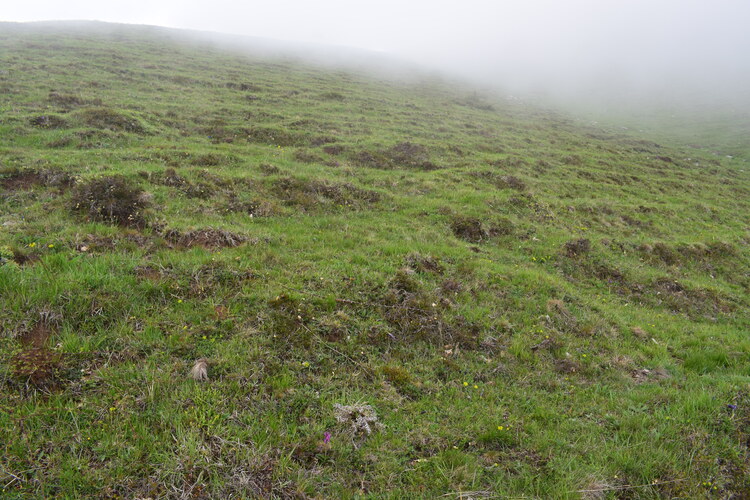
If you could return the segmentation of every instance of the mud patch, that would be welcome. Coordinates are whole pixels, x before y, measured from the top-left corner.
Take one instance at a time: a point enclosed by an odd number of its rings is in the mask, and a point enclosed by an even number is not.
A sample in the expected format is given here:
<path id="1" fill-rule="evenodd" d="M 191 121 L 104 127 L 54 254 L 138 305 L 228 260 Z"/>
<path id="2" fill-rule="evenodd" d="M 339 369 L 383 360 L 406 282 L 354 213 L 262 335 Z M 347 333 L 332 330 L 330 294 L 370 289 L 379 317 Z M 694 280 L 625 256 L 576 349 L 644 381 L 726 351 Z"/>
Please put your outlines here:
<path id="1" fill-rule="evenodd" d="M 248 215 L 251 217 L 269 217 L 274 215 L 279 212 L 279 208 L 269 202 L 261 200 L 240 200 L 235 193 L 230 193 L 226 203 L 223 208 L 226 212 L 242 213 Z"/>
<path id="2" fill-rule="evenodd" d="M 216 186 L 211 183 L 202 182 L 194 183 L 184 178 L 178 174 L 174 168 L 167 168 L 161 176 L 161 183 L 164 185 L 177 188 L 189 198 L 208 199 L 217 192 Z"/>
<path id="3" fill-rule="evenodd" d="M 160 270 L 152 266 L 148 265 L 139 266 L 134 269 L 135 275 L 141 279 L 153 282 L 157 282 L 161 281 L 164 277 L 164 273 Z"/>
<path id="4" fill-rule="evenodd" d="M 519 178 L 512 175 L 500 175 L 494 172 L 486 171 L 473 171 L 468 173 L 469 176 L 485 181 L 499 189 L 512 189 L 520 191 L 524 191 L 527 187 L 524 181 Z"/>
<path id="5" fill-rule="evenodd" d="M 705 270 L 712 270 L 714 266 L 728 259 L 737 257 L 738 251 L 732 244 L 725 242 L 715 242 L 672 245 L 662 242 L 656 242 L 652 244 L 641 244 L 636 248 L 642 257 L 652 262 L 662 262 L 668 266 L 688 264 L 692 263 L 697 264 Z"/>
<path id="6" fill-rule="evenodd" d="M 465 349 L 473 349 L 480 345 L 480 330 L 476 325 L 459 318 L 452 322 L 446 320 L 445 313 L 451 306 L 450 301 L 426 292 L 412 269 L 404 268 L 398 271 L 389 282 L 387 290 L 380 302 L 383 317 L 393 328 L 397 335 L 387 334 L 391 339 L 408 341 L 419 340 L 442 346 L 448 343 L 458 344 Z"/>
<path id="7" fill-rule="evenodd" d="M 22 333 L 19 337 L 19 339 L 22 345 L 28 348 L 35 348 L 40 349 L 44 347 L 53 333 L 53 329 L 46 321 L 38 321 L 33 327 Z"/>
<path id="8" fill-rule="evenodd" d="M 565 243 L 563 247 L 564 252 L 568 257 L 573 258 L 577 258 L 585 255 L 589 253 L 591 249 L 591 242 L 587 239 L 583 238 L 581 239 L 571 240 Z"/>
<path id="9" fill-rule="evenodd" d="M 12 248 L 5 246 L 0 248 L 0 265 L 10 262 L 20 266 L 30 265 L 40 260 L 39 256 L 35 254 L 28 254 L 18 248 Z"/>
<path id="10" fill-rule="evenodd" d="M 499 219 L 491 223 L 487 223 L 476 217 L 464 216 L 457 215 L 453 217 L 450 223 L 451 229 L 456 237 L 471 243 L 480 243 L 493 237 L 512 234 L 513 230 L 513 223 L 508 219 Z"/>
<path id="11" fill-rule="evenodd" d="M 193 165 L 206 167 L 209 166 L 218 166 L 227 163 L 231 162 L 231 159 L 223 155 L 210 153 L 206 154 L 200 155 L 192 159 L 191 162 Z"/>
<path id="12" fill-rule="evenodd" d="M 342 93 L 338 92 L 328 92 L 320 94 L 319 98 L 323 101 L 327 101 L 342 102 L 346 100 L 346 97 Z"/>
<path id="13" fill-rule="evenodd" d="M 285 147 L 290 146 L 306 146 L 309 142 L 308 137 L 302 134 L 292 133 L 280 128 L 262 127 L 253 127 L 255 128 L 244 129 L 243 132 L 248 142 L 252 143 L 279 146 Z"/>
<path id="14" fill-rule="evenodd" d="M 354 163 L 360 166 L 383 169 L 406 168 L 411 168 L 423 170 L 434 170 L 440 168 L 430 160 L 428 149 L 424 146 L 408 142 L 403 142 L 388 148 L 375 151 L 361 151 L 352 155 L 351 158 Z"/>
<path id="15" fill-rule="evenodd" d="M 121 226 L 142 227 L 146 224 L 144 213 L 146 208 L 150 205 L 150 196 L 124 176 L 110 176 L 95 179 L 78 186 L 74 192 L 71 207 L 72 211 L 84 214 L 90 219 Z"/>
<path id="16" fill-rule="evenodd" d="M 246 236 L 224 230 L 213 228 L 204 228 L 183 233 L 175 230 L 168 230 L 163 234 L 166 240 L 180 247 L 189 248 L 198 246 L 209 249 L 236 247 L 250 240 Z"/>
<path id="17" fill-rule="evenodd" d="M 407 268 L 413 269 L 418 272 L 423 273 L 443 274 L 445 269 L 438 258 L 433 256 L 424 256 L 416 252 L 413 252 L 406 256 L 405 260 L 405 264 Z"/>
<path id="18" fill-rule="evenodd" d="M 238 90 L 248 92 L 259 92 L 263 90 L 260 86 L 252 83 L 242 82 L 225 82 L 225 87 L 229 89 Z"/>
<path id="19" fill-rule="evenodd" d="M 274 182 L 272 188 L 274 192 L 285 204 L 297 207 L 308 213 L 323 208 L 342 208 L 361 209 L 381 201 L 381 195 L 377 192 L 363 189 L 348 183 L 334 183 L 326 181 L 311 180 L 309 181 L 297 178 L 287 177 Z"/>
<path id="20" fill-rule="evenodd" d="M 564 332 L 574 332 L 578 325 L 577 318 L 571 312 L 562 300 L 554 299 L 549 299 L 546 306 L 548 314 L 545 319 L 549 327 Z"/>
<path id="21" fill-rule="evenodd" d="M 67 121 L 56 115 L 49 114 L 32 117 L 29 121 L 31 125 L 37 128 L 48 129 L 57 129 L 64 128 L 68 126 Z"/>
<path id="22" fill-rule="evenodd" d="M 663 304 L 673 311 L 683 313 L 689 316 L 702 315 L 711 315 L 732 312 L 736 307 L 735 303 L 715 290 L 703 288 L 695 289 L 687 287 L 677 281 L 667 278 L 661 278 L 652 283 L 653 299 L 656 304 Z"/>
<path id="23" fill-rule="evenodd" d="M 61 355 L 45 348 L 30 347 L 32 348 L 27 348 L 16 354 L 10 359 L 11 374 L 14 379 L 40 389 L 48 389 L 57 386 L 60 381 L 60 372 L 62 368 L 62 359 Z"/>
<path id="24" fill-rule="evenodd" d="M 46 144 L 47 147 L 54 148 L 60 148 L 74 146 L 80 149 L 93 149 L 111 146 L 112 142 L 120 139 L 123 135 L 105 130 L 85 130 L 69 134 L 54 140 Z"/>
<path id="25" fill-rule="evenodd" d="M 557 373 L 564 374 L 572 374 L 580 372 L 582 368 L 581 364 L 576 361 L 569 358 L 562 358 L 554 361 L 554 368 Z"/>
<path id="26" fill-rule="evenodd" d="M 226 291 L 230 290 L 235 291 L 239 290 L 245 283 L 258 277 L 253 272 L 249 271 L 233 269 L 228 265 L 223 262 L 212 262 L 191 271 L 188 278 L 188 294 L 189 298 L 204 299 L 211 296 L 215 296 L 219 289 Z M 228 314 L 228 309 L 223 306 L 216 306 L 219 308 L 214 308 L 214 312 L 219 319 Z"/>
<path id="27" fill-rule="evenodd" d="M 346 151 L 345 147 L 341 145 L 329 145 L 322 148 L 324 153 L 335 156 L 339 155 Z"/>
<path id="28" fill-rule="evenodd" d="M 67 110 L 85 105 L 102 106 L 103 102 L 99 99 L 86 100 L 77 95 L 52 91 L 48 94 L 48 101 L 52 104 Z"/>
<path id="29" fill-rule="evenodd" d="M 480 219 L 473 217 L 455 217 L 451 222 L 451 228 L 455 236 L 466 241 L 474 243 L 478 243 L 490 238 L 489 230 L 485 226 Z"/>
<path id="30" fill-rule="evenodd" d="M 133 117 L 106 107 L 98 107 L 96 108 L 90 108 L 82 110 L 78 115 L 79 119 L 87 126 L 105 130 L 127 132 L 139 134 L 145 134 L 146 130 L 142 123 L 137 119 Z"/>
<path id="31" fill-rule="evenodd" d="M 43 180 L 37 171 L 30 170 L 21 171 L 8 175 L 3 174 L 0 178 L 0 185 L 3 189 L 10 190 L 28 190 L 38 185 L 43 185 Z"/>
<path id="32" fill-rule="evenodd" d="M 48 186 L 62 188 L 67 188 L 73 185 L 75 181 L 74 177 L 67 173 L 52 169 L 42 170 L 34 170 L 30 169 L 22 170 L 15 169 L 5 172 L 0 172 L 0 187 L 6 190 L 14 191 L 29 190 L 36 186 Z"/>
<path id="33" fill-rule="evenodd" d="M 327 160 L 307 150 L 301 149 L 294 152 L 294 159 L 297 161 L 308 164 L 325 164 Z"/>
<path id="34" fill-rule="evenodd" d="M 661 380 L 667 379 L 671 376 L 667 370 L 663 368 L 656 368 L 651 370 L 644 368 L 631 371 L 631 376 L 635 382 L 639 384 L 653 382 L 657 382 Z"/>
<path id="35" fill-rule="evenodd" d="M 150 236 L 145 235 L 135 230 L 128 230 L 117 236 L 104 236 L 89 234 L 76 242 L 75 247 L 76 251 L 87 254 L 110 252 L 117 250 L 137 250 L 149 253 L 157 247 L 163 246 L 159 240 Z"/>

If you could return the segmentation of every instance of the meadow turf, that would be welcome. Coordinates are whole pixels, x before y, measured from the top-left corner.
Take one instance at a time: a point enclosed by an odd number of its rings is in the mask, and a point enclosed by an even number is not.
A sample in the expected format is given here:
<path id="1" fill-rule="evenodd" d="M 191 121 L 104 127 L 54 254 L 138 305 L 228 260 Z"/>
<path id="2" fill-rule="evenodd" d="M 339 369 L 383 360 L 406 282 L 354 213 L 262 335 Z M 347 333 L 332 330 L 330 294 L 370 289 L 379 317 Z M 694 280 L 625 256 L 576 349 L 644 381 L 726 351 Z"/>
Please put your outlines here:
<path id="1" fill-rule="evenodd" d="M 2 498 L 673 498 L 748 498 L 750 494 L 750 319 L 750 173 L 738 143 L 729 159 L 713 141 L 710 148 L 650 139 L 631 131 L 584 125 L 569 117 L 513 101 L 489 99 L 468 89 L 413 75 L 408 82 L 178 40 L 170 31 L 124 26 L 84 32 L 64 25 L 30 26 L 0 24 L 0 489 Z M 209 381 L 193 381 L 188 373 L 199 358 L 207 359 Z M 355 421 L 358 411 L 377 415 L 367 430 Z"/>

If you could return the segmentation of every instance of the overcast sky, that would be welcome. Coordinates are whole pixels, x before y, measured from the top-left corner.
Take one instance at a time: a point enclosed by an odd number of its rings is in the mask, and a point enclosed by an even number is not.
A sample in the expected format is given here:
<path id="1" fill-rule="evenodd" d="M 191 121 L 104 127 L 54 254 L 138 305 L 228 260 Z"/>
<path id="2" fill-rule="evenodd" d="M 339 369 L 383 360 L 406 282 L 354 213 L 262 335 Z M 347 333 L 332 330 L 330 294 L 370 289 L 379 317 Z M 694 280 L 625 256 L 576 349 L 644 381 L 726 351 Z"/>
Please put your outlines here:
<path id="1" fill-rule="evenodd" d="M 509 84 L 541 88 L 553 81 L 556 87 L 585 89 L 592 84 L 639 88 L 668 88 L 679 81 L 685 88 L 716 89 L 726 84 L 735 88 L 750 87 L 750 0 L 410 0 L 278 0 L 256 1 L 220 0 L 30 0 L 20 1 L 4 0 L 0 12 L 0 21 L 25 21 L 79 19 L 157 25 L 361 48 L 386 52 L 426 65 Z"/>

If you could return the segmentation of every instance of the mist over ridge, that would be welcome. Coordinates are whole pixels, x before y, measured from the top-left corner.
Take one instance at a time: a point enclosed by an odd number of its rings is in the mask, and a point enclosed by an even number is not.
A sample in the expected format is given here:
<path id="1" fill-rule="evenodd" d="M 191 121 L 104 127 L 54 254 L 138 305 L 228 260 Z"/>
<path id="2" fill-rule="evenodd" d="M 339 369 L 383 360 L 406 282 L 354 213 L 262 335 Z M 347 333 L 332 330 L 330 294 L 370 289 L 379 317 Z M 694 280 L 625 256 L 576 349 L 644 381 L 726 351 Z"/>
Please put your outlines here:
<path id="1" fill-rule="evenodd" d="M 654 3 L 643 0 L 598 2 L 587 0 L 556 2 L 551 0 L 491 2 L 472 0 L 459 4 L 444 1 L 428 2 L 365 1 L 353 3 L 340 0 L 324 0 L 313 4 L 287 0 L 268 5 L 239 6 L 226 0 L 207 2 L 144 1 L 96 3 L 84 0 L 62 3 L 41 0 L 7 7 L 0 21 L 38 21 L 44 19 L 96 19 L 109 22 L 154 25 L 184 29 L 179 36 L 268 52 L 279 50 L 319 62 L 332 58 L 361 68 L 371 64 L 374 71 L 401 70 L 413 65 L 508 93 L 556 99 L 562 102 L 607 105 L 625 102 L 662 102 L 680 107 L 705 103 L 730 107 L 747 104 L 750 75 L 750 33 L 745 29 L 750 19 L 750 5 L 738 0 L 721 0 L 716 2 L 664 0 Z"/>

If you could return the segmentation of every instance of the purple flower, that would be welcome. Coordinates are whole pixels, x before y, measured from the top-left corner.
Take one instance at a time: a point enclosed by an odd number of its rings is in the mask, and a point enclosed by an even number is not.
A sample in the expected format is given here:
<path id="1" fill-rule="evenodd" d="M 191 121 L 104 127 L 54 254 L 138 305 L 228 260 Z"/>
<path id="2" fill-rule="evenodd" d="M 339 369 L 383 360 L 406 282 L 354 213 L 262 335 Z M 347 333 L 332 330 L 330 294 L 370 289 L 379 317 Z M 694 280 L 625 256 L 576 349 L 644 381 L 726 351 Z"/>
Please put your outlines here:
<path id="1" fill-rule="evenodd" d="M 732 410 L 736 410 L 737 409 L 737 405 L 733 404 L 728 404 L 727 407 L 728 408 Z"/>
<path id="2" fill-rule="evenodd" d="M 331 433 L 329 432 L 325 432 L 324 435 L 324 444 L 328 444 L 330 442 L 331 438 Z"/>

